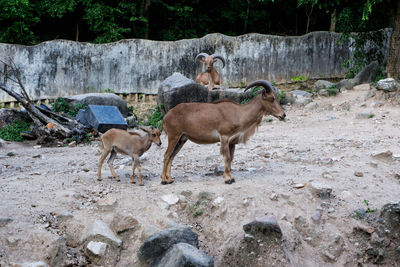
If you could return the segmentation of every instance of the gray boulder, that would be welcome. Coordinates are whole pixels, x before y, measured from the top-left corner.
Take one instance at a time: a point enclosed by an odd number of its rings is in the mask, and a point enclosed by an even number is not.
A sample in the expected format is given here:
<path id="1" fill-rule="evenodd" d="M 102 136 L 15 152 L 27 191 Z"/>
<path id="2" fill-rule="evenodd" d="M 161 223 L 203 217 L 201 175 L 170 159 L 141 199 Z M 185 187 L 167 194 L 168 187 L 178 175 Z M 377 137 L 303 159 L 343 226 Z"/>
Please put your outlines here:
<path id="1" fill-rule="evenodd" d="M 328 81 L 323 80 L 320 80 L 316 81 L 314 85 L 313 90 L 314 91 L 316 92 L 322 90 L 320 89 L 325 89 L 329 88 L 334 85 L 334 84 Z"/>
<path id="2" fill-rule="evenodd" d="M 312 102 L 312 94 L 302 90 L 295 90 L 290 92 L 289 93 L 289 97 L 293 100 L 291 101 L 294 105 L 303 106 L 304 106 Z"/>
<path id="3" fill-rule="evenodd" d="M 375 71 L 375 70 L 379 65 L 378 61 L 373 61 L 368 65 L 363 68 L 356 76 L 355 78 L 358 82 L 358 84 L 365 83 L 370 83 L 371 81 L 371 79 Z"/>
<path id="4" fill-rule="evenodd" d="M 70 96 L 66 97 L 67 101 L 74 105 L 78 103 L 80 103 L 84 105 L 97 105 L 112 106 L 116 106 L 124 117 L 128 117 L 129 111 L 128 107 L 126 103 L 122 98 L 117 95 L 110 93 L 89 93 L 87 94 L 83 94 Z"/>
<path id="5" fill-rule="evenodd" d="M 89 229 L 86 233 L 84 237 L 85 243 L 88 243 L 93 240 L 106 242 L 108 244 L 112 246 L 120 247 L 122 243 L 122 242 L 109 227 L 106 223 L 100 220 L 95 220 Z"/>
<path id="6" fill-rule="evenodd" d="M 400 87 L 399 83 L 398 83 L 392 78 L 386 78 L 388 79 L 383 79 L 378 81 L 376 87 L 377 89 L 382 90 L 387 92 L 391 92 L 395 91 Z"/>
<path id="7" fill-rule="evenodd" d="M 203 252 L 191 245 L 186 243 L 179 243 L 174 245 L 171 249 L 169 249 L 166 253 L 154 266 L 157 267 L 210 267 L 214 266 L 213 259 Z"/>
<path id="8" fill-rule="evenodd" d="M 244 228 L 245 233 L 255 236 L 260 235 L 258 234 L 265 235 L 275 235 L 279 237 L 282 237 L 282 232 L 280 227 L 274 215 L 267 215 L 260 218 L 258 218 L 251 222 L 247 224 L 243 225 L 243 230 Z"/>
<path id="9" fill-rule="evenodd" d="M 181 74 L 182 73 L 175 72 L 162 82 L 158 90 L 157 104 L 161 106 L 164 113 L 167 113 L 171 109 L 180 103 L 201 102 L 205 103 L 227 98 L 239 103 L 247 99 L 249 99 L 255 94 L 250 90 L 244 93 L 242 89 L 218 89 L 209 91 L 205 86 L 197 83 Z"/>
<path id="10" fill-rule="evenodd" d="M 194 232 L 190 230 L 188 226 L 181 226 L 168 229 L 153 235 L 144 242 L 140 248 L 138 252 L 138 256 L 141 262 L 147 264 L 152 264 L 174 245 L 180 243 L 187 243 L 197 248 L 198 246 L 198 235 Z"/>
<path id="11" fill-rule="evenodd" d="M 355 86 L 364 83 L 370 83 L 371 81 L 372 75 L 374 74 L 375 70 L 378 66 L 379 65 L 377 61 L 373 61 L 368 65 L 363 68 L 353 79 L 345 79 L 336 84 L 336 88 L 340 90 L 341 90 L 345 89 L 350 90 Z"/>

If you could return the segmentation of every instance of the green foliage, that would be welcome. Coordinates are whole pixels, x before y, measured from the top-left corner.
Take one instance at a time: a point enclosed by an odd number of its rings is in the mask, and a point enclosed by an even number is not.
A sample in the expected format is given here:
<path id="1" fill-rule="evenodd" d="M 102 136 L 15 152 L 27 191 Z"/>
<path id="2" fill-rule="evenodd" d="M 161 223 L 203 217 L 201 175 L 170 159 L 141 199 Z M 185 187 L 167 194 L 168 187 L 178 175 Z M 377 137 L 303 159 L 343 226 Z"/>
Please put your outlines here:
<path id="1" fill-rule="evenodd" d="M 307 77 L 303 76 L 294 76 L 296 77 L 292 77 L 291 80 L 292 81 L 298 82 L 299 81 L 306 81 L 307 79 Z"/>
<path id="2" fill-rule="evenodd" d="M 329 96 L 333 96 L 337 95 L 338 91 L 336 87 L 336 84 L 335 84 L 331 85 L 331 86 L 327 88 L 327 93 L 328 91 Z"/>
<path id="3" fill-rule="evenodd" d="M 106 88 L 100 91 L 103 93 L 115 93 L 115 91 L 109 88 Z"/>
<path id="4" fill-rule="evenodd" d="M 8 141 L 22 141 L 23 139 L 21 136 L 21 132 L 30 130 L 29 129 L 31 124 L 29 122 L 22 120 L 17 120 L 19 119 L 15 120 L 11 123 L 0 129 L 0 138 L 5 140 Z"/>
<path id="5" fill-rule="evenodd" d="M 210 200 L 210 193 L 206 192 L 200 192 L 197 201 L 188 205 L 188 211 L 195 217 L 197 217 L 205 213 L 204 212 L 204 211 L 207 207 Z"/>
<path id="6" fill-rule="evenodd" d="M 281 93 L 277 93 L 275 94 L 277 98 L 277 99 L 280 104 L 284 104 L 284 103 L 286 99 L 286 93 L 282 91 L 279 92 Z"/>
<path id="7" fill-rule="evenodd" d="M 251 93 L 252 91 L 251 95 L 242 100 L 240 104 L 245 104 L 247 103 L 252 99 L 257 96 L 259 90 L 263 88 L 264 87 L 255 87 L 251 89 Z"/>
<path id="8" fill-rule="evenodd" d="M 363 201 L 367 208 L 366 211 L 366 213 L 372 213 L 377 211 L 377 209 L 371 209 L 369 205 L 369 201 L 367 200 L 365 200 Z"/>
<path id="9" fill-rule="evenodd" d="M 75 106 L 74 106 L 68 102 L 65 98 L 60 97 L 56 99 L 56 100 L 53 104 L 52 102 L 52 107 L 53 111 L 58 112 L 62 112 L 70 116 L 71 117 L 75 117 L 80 109 L 85 109 L 88 107 L 87 106 L 80 103 L 75 104 Z"/>
<path id="10" fill-rule="evenodd" d="M 8 152 L 7 155 L 8 157 L 12 157 L 18 155 L 14 152 Z"/>
<path id="11" fill-rule="evenodd" d="M 151 115 L 148 117 L 147 121 L 149 122 L 146 124 L 157 128 L 162 129 L 162 122 L 164 114 L 162 112 L 162 106 L 156 106 L 153 111 Z"/>

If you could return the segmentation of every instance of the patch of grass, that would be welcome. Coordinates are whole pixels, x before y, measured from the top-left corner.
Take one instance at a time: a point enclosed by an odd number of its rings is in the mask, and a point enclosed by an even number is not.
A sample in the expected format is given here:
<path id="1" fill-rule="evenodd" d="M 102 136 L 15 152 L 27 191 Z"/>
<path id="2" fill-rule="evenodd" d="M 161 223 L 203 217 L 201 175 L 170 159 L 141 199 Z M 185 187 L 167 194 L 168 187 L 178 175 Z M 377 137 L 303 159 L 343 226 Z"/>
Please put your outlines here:
<path id="1" fill-rule="evenodd" d="M 286 97 L 286 93 L 282 91 L 279 92 L 281 93 L 277 93 L 276 96 L 279 103 L 282 104 L 285 102 Z"/>
<path id="2" fill-rule="evenodd" d="M 297 81 L 304 81 L 308 80 L 308 78 L 304 76 L 296 76 L 294 77 L 293 78 L 292 76 L 291 81 L 299 82 Z"/>
<path id="3" fill-rule="evenodd" d="M 16 153 L 13 152 L 9 152 L 8 151 L 7 156 L 11 157 L 16 156 Z"/>
<path id="4" fill-rule="evenodd" d="M 162 127 L 162 122 L 164 115 L 161 110 L 164 108 L 160 105 L 161 106 L 155 106 L 154 110 L 153 111 L 147 119 L 147 124 L 154 127 L 161 129 Z"/>
<path id="5" fill-rule="evenodd" d="M 337 95 L 338 91 L 336 87 L 336 84 L 334 84 L 329 87 L 327 89 L 329 96 L 333 96 Z"/>
<path id="6" fill-rule="evenodd" d="M 206 208 L 211 196 L 209 192 L 200 192 L 198 196 L 198 200 L 195 202 L 188 205 L 188 210 L 195 218 L 204 214 L 204 209 Z"/>
<path id="7" fill-rule="evenodd" d="M 115 93 L 115 91 L 109 88 L 106 88 L 100 91 L 103 93 Z"/>
<path id="8" fill-rule="evenodd" d="M 56 99 L 54 103 L 51 104 L 52 106 L 53 111 L 57 112 L 61 112 L 66 114 L 70 116 L 71 117 L 75 117 L 80 109 L 86 109 L 87 107 L 88 106 L 80 103 L 75 104 L 75 107 L 64 98 L 60 97 Z"/>
<path id="9" fill-rule="evenodd" d="M 374 117 L 375 115 L 371 113 L 371 114 L 368 115 L 368 117 L 369 119 Z"/>
<path id="10" fill-rule="evenodd" d="M 31 124 L 25 120 L 21 120 L 17 119 L 18 120 L 15 120 L 11 123 L 0 129 L 0 138 L 5 140 L 8 141 L 17 141 L 19 142 L 23 140 L 21 136 L 21 132 L 30 130 L 29 129 Z"/>
<path id="11" fill-rule="evenodd" d="M 362 201 L 364 202 L 367 208 L 366 211 L 366 213 L 372 213 L 377 211 L 377 209 L 371 209 L 369 205 L 369 201 L 367 200 Z"/>
<path id="12" fill-rule="evenodd" d="M 258 92 L 262 87 L 255 87 L 251 89 L 251 93 L 252 91 L 251 95 L 242 100 L 240 104 L 245 104 L 247 103 L 252 99 L 257 96 Z"/>

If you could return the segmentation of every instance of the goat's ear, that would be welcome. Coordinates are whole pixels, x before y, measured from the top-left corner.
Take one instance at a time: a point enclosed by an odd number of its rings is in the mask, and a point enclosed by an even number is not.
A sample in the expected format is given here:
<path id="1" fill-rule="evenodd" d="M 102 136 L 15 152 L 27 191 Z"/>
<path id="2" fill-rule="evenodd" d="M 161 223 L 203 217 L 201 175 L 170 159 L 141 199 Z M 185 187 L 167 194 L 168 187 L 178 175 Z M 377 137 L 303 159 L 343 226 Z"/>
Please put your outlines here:
<path id="1" fill-rule="evenodd" d="M 266 99 L 267 96 L 266 91 L 265 89 L 262 89 L 261 92 L 263 99 Z"/>

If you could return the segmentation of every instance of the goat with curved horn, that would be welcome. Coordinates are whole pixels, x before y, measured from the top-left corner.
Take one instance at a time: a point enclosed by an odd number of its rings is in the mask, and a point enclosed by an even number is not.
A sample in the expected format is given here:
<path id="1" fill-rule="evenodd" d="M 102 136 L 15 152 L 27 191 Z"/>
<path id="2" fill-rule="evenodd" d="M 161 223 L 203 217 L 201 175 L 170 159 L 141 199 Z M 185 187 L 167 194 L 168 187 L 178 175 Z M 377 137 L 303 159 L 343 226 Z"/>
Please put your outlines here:
<path id="1" fill-rule="evenodd" d="M 181 149 L 187 140 L 200 144 L 210 144 L 220 142 L 221 144 L 220 148 L 225 162 L 225 168 L 224 175 L 225 183 L 230 184 L 235 181 L 231 174 L 231 163 L 234 157 L 235 145 L 240 143 L 244 143 L 253 135 L 260 124 L 264 115 L 271 115 L 283 120 L 286 116 L 268 82 L 266 81 L 257 81 L 250 84 L 247 89 L 257 85 L 263 86 L 266 89 L 260 91 L 257 96 L 245 104 L 239 104 L 230 100 L 224 100 L 213 103 L 181 103 L 170 110 L 165 116 L 163 120 L 163 129 L 167 135 L 168 139 L 168 147 L 165 153 L 162 175 L 162 184 L 172 183 L 174 181 L 171 177 L 171 169 L 173 160 L 176 155 Z"/>
<path id="2" fill-rule="evenodd" d="M 196 82 L 199 83 L 203 84 L 205 86 L 210 90 L 221 87 L 220 86 L 221 80 L 219 75 L 217 71 L 215 69 L 213 65 L 216 59 L 220 59 L 223 64 L 223 68 L 225 65 L 225 60 L 221 55 L 217 54 L 209 55 L 207 53 L 201 52 L 203 53 L 200 53 L 196 56 L 195 60 L 196 62 L 199 58 L 203 64 L 204 63 L 206 68 L 206 72 L 202 72 L 197 75 Z"/>

